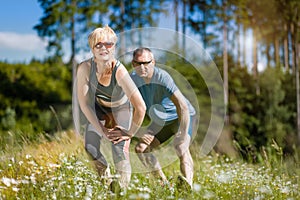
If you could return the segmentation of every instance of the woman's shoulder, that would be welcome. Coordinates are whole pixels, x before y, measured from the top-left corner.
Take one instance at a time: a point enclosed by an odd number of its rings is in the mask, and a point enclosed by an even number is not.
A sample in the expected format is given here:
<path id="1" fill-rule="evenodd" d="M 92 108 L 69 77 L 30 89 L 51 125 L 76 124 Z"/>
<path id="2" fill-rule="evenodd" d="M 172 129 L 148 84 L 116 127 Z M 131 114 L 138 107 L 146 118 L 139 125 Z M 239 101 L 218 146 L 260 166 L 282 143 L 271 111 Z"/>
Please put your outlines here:
<path id="1" fill-rule="evenodd" d="M 92 59 L 92 58 L 88 59 L 87 59 L 83 61 L 78 64 L 77 70 L 84 70 L 82 71 L 88 70 L 89 71 L 91 67 Z"/>
<path id="2" fill-rule="evenodd" d="M 87 65 L 91 65 L 92 61 L 93 58 L 89 58 L 89 59 L 84 60 L 79 63 L 78 66 Z"/>
<path id="3" fill-rule="evenodd" d="M 116 77 L 119 78 L 123 77 L 125 74 L 128 74 L 128 72 L 126 68 L 123 64 L 123 63 L 118 60 L 117 60 L 115 65 L 116 69 Z"/>
<path id="4" fill-rule="evenodd" d="M 127 71 L 125 67 L 121 61 L 117 60 L 115 60 L 114 68 L 118 71 L 119 70 L 124 70 L 125 69 Z"/>

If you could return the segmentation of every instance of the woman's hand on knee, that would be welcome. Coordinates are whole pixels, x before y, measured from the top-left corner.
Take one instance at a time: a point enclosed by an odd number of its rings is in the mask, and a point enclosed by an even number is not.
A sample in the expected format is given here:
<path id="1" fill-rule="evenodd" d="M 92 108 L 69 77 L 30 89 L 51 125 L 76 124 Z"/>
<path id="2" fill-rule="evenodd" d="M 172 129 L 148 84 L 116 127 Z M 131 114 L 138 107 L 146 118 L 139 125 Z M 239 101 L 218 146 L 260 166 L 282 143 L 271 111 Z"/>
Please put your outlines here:
<path id="1" fill-rule="evenodd" d="M 109 130 L 107 135 L 110 141 L 114 143 L 115 144 L 116 144 L 122 141 L 130 140 L 133 137 L 127 133 L 127 130 L 122 127 L 118 126 L 117 126 L 114 128 Z"/>

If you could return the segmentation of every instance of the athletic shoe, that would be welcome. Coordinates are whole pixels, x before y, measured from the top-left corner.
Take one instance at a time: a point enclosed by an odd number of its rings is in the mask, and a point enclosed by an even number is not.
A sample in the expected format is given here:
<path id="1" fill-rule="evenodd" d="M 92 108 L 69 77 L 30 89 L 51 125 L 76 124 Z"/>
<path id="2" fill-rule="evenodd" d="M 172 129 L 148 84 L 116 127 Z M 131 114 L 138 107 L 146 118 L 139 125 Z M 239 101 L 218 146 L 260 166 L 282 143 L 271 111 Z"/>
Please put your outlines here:
<path id="1" fill-rule="evenodd" d="M 118 195 L 119 195 L 121 191 L 121 187 L 118 181 L 114 180 L 113 179 L 109 186 L 110 191 L 115 194 Z"/>
<path id="2" fill-rule="evenodd" d="M 187 192 L 192 190 L 192 187 L 191 186 L 186 179 L 186 178 L 181 175 L 180 174 L 177 178 L 176 185 L 177 189 L 183 191 L 187 191 Z"/>

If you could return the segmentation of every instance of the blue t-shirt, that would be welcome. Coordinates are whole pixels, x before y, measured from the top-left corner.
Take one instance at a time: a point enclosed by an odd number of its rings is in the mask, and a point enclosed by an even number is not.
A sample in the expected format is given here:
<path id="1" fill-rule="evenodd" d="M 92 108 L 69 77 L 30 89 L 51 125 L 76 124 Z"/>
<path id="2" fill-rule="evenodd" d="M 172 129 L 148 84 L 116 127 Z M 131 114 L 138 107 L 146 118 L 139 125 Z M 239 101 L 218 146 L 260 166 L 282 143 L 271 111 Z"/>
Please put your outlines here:
<path id="1" fill-rule="evenodd" d="M 147 109 L 147 113 L 150 118 L 155 122 L 159 124 L 163 124 L 166 122 L 177 119 L 178 117 L 176 110 L 176 106 L 174 104 L 170 99 L 174 92 L 178 90 L 178 88 L 172 78 L 165 70 L 155 67 L 154 68 L 153 76 L 149 84 L 146 84 L 142 78 L 138 76 L 135 70 L 131 74 L 131 78 L 135 83 L 139 90 L 145 102 Z M 186 100 L 189 108 L 190 116 L 195 115 L 195 111 L 193 107 L 187 99 Z"/>

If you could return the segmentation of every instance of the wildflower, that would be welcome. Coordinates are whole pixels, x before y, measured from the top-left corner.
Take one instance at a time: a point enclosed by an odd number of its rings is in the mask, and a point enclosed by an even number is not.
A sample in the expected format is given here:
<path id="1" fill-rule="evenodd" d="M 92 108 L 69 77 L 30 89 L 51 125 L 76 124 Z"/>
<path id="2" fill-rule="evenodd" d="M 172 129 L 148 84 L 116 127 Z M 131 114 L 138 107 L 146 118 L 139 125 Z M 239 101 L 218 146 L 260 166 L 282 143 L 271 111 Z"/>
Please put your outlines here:
<path id="1" fill-rule="evenodd" d="M 196 183 L 193 185 L 193 188 L 195 192 L 199 192 L 201 189 L 201 185 Z"/>
<path id="2" fill-rule="evenodd" d="M 219 175 L 217 175 L 217 181 L 218 181 L 222 183 L 229 183 L 231 180 L 232 179 L 230 175 L 222 173 Z"/>
<path id="3" fill-rule="evenodd" d="M 12 184 L 17 185 L 20 183 L 16 180 L 12 178 L 11 180 L 10 180 Z"/>
<path id="4" fill-rule="evenodd" d="M 137 179 L 133 179 L 132 182 L 137 184 L 138 182 L 139 184 L 139 179 L 135 178 Z"/>
<path id="5" fill-rule="evenodd" d="M 15 192 L 18 192 L 19 190 L 19 188 L 14 187 L 11 189 Z"/>
<path id="6" fill-rule="evenodd" d="M 34 166 L 37 166 L 37 164 L 32 160 L 27 163 Z"/>
<path id="7" fill-rule="evenodd" d="M 137 195 L 143 199 L 149 199 L 150 198 L 150 194 L 148 193 L 139 193 L 139 195 Z"/>
<path id="8" fill-rule="evenodd" d="M 75 168 L 71 165 L 69 165 L 65 167 L 70 170 Z"/>
<path id="9" fill-rule="evenodd" d="M 139 197 L 135 194 L 131 194 L 129 197 L 129 199 L 137 199 Z"/>
<path id="10" fill-rule="evenodd" d="M 175 196 L 171 196 L 173 195 L 169 196 L 168 195 L 167 199 L 175 199 Z"/>
<path id="11" fill-rule="evenodd" d="M 7 185 L 5 186 L 9 187 L 11 186 L 11 179 L 4 177 L 0 180 L 5 184 L 3 185 Z"/>
<path id="12" fill-rule="evenodd" d="M 268 194 L 272 194 L 272 191 L 270 187 L 268 186 L 263 186 L 259 188 L 258 187 L 258 191 L 262 193 Z"/>
<path id="13" fill-rule="evenodd" d="M 92 188 L 92 186 L 88 185 L 86 187 L 86 195 L 85 199 L 91 199 L 92 197 L 92 191 L 93 193 Z"/>
<path id="14" fill-rule="evenodd" d="M 30 181 L 34 184 L 36 184 L 36 178 L 33 173 L 30 177 Z"/>
<path id="15" fill-rule="evenodd" d="M 203 199 L 213 199 L 215 197 L 215 193 L 211 191 L 205 191 L 203 197 Z"/>
<path id="16" fill-rule="evenodd" d="M 57 199 L 56 194 L 57 193 L 52 193 L 52 199 L 56 200 Z"/>
<path id="17" fill-rule="evenodd" d="M 281 193 L 288 194 L 290 190 L 289 187 L 285 186 L 286 187 L 281 188 Z"/>
<path id="18" fill-rule="evenodd" d="M 51 163 L 48 163 L 48 167 L 52 168 L 56 168 L 60 167 L 60 165 Z"/>

